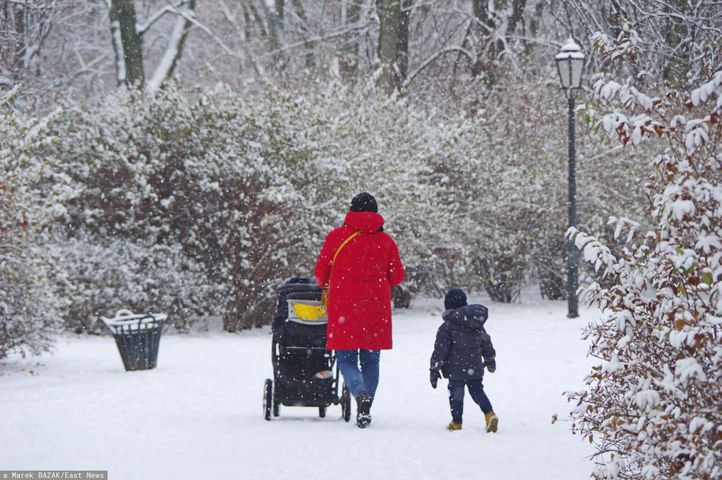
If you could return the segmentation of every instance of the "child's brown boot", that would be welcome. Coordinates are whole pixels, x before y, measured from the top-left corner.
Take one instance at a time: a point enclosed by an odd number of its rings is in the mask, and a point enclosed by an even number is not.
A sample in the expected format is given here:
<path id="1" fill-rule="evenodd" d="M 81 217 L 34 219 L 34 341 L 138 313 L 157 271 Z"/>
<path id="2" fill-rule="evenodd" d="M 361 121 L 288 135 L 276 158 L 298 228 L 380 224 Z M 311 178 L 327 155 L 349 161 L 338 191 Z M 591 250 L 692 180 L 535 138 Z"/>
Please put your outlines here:
<path id="1" fill-rule="evenodd" d="M 453 421 L 447 425 L 447 430 L 452 431 L 461 430 L 462 428 L 462 424 Z"/>
<path id="2" fill-rule="evenodd" d="M 486 428 L 486 432 L 497 432 L 498 426 L 498 418 L 493 411 L 485 414 Z"/>

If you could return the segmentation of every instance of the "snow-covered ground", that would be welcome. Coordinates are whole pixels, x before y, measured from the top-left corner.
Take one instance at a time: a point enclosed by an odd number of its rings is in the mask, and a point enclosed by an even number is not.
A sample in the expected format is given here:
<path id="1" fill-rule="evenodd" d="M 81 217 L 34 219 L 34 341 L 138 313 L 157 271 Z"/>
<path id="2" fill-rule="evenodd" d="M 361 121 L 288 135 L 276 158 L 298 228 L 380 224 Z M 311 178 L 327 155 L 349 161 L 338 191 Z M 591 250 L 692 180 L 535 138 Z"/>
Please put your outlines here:
<path id="1" fill-rule="evenodd" d="M 294 478 L 319 479 L 434 479 L 557 480 L 589 478 L 591 447 L 572 434 L 565 419 L 570 408 L 561 395 L 564 390 L 579 389 L 590 364 L 579 330 L 595 313 L 583 311 L 581 319 L 568 320 L 563 302 L 510 305 L 491 304 L 487 327 L 497 351 L 498 372 L 485 375 L 486 390 L 500 419 L 499 433 L 486 434 L 482 415 L 467 394 L 463 432 L 446 432 L 449 417 L 445 379 L 435 391 L 428 384 L 428 361 L 439 321 L 439 300 L 418 302 L 412 310 L 395 314 L 394 349 L 382 353 L 381 380 L 373 410 L 373 425 L 364 431 L 340 419 L 340 406 L 331 406 L 325 419 L 318 418 L 317 409 L 281 407 L 281 416 L 267 423 L 261 416 L 263 379 L 272 376 L 269 331 L 261 330 L 242 334 L 166 335 L 162 338 L 158 367 L 153 371 L 125 372 L 112 337 L 61 336 L 54 354 L 31 358 L 10 357 L 0 364 L 0 469 L 79 469 L 108 470 L 110 479 L 271 479 Z M 556 412 L 561 420 L 555 424 L 550 421 Z"/>

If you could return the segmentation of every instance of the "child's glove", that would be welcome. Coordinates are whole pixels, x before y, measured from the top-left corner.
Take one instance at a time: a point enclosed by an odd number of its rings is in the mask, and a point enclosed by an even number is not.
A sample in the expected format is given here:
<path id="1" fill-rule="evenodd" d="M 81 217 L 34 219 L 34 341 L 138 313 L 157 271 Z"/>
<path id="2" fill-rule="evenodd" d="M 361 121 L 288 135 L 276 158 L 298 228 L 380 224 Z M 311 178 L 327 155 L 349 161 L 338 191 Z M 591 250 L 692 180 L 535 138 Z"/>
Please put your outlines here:
<path id="1" fill-rule="evenodd" d="M 496 363 L 495 359 L 490 359 L 485 362 L 485 365 L 486 367 L 490 373 L 494 373 L 496 369 Z"/>
<path id="2" fill-rule="evenodd" d="M 432 388 L 436 389 L 438 381 L 441 377 L 440 371 L 443 365 L 443 361 L 436 361 L 432 358 L 430 362 L 430 381 Z"/>
<path id="3" fill-rule="evenodd" d="M 436 389 L 437 387 L 437 383 L 441 376 L 439 372 L 439 370 L 434 369 L 430 369 L 430 381 L 432 388 Z"/>

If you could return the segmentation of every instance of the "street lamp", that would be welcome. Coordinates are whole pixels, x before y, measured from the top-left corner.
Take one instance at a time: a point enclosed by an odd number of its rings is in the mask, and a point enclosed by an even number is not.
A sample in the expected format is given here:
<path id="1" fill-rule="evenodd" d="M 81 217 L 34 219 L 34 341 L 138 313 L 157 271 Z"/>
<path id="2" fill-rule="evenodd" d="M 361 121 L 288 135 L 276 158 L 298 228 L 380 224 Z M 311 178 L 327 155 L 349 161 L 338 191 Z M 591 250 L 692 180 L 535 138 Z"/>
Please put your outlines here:
<path id="1" fill-rule="evenodd" d="M 575 99 L 577 91 L 581 88 L 582 75 L 585 63 L 585 56 L 578 44 L 570 37 L 555 57 L 562 88 L 568 101 L 568 224 L 570 228 L 576 226 L 575 133 L 574 117 L 575 113 Z M 567 284 L 568 318 L 575 318 L 579 317 L 577 292 L 578 284 L 578 253 L 572 241 L 569 241 L 567 247 Z"/>

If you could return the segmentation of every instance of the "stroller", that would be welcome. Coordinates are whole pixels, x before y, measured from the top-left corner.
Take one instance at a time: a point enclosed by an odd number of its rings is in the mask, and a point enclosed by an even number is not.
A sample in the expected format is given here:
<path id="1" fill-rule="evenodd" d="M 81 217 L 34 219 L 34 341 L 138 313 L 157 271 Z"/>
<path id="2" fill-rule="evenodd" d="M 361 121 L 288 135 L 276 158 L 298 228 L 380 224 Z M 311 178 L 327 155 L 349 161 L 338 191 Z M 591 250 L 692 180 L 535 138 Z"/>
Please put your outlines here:
<path id="1" fill-rule="evenodd" d="M 321 418 L 325 417 L 327 406 L 341 404 L 342 417 L 347 423 L 350 419 L 351 399 L 349 389 L 344 385 L 338 396 L 340 379 L 335 352 L 326 350 L 326 325 L 328 321 L 325 309 L 321 304 L 322 289 L 309 279 L 296 277 L 289 280 L 279 287 L 277 297 L 276 309 L 272 325 L 272 351 L 273 379 L 266 379 L 264 385 L 263 406 L 264 418 L 269 421 L 272 416 L 279 416 L 280 405 L 295 406 L 317 407 Z"/>

